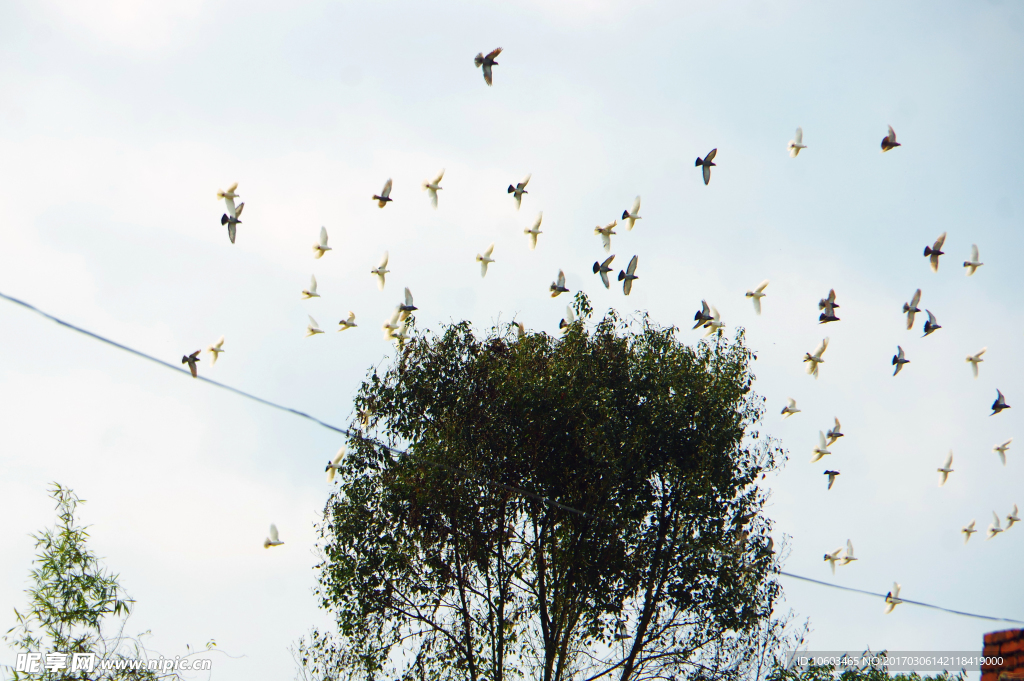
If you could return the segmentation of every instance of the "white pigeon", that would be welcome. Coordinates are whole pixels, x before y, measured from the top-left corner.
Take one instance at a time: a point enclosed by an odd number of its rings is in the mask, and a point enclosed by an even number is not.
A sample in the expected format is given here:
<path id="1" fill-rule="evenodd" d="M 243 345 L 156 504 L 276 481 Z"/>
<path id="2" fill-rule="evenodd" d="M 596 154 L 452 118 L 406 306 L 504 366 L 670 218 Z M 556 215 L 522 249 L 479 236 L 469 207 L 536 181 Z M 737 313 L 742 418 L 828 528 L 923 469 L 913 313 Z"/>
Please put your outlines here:
<path id="1" fill-rule="evenodd" d="M 798 156 L 800 150 L 807 148 L 802 142 L 803 134 L 802 127 L 797 127 L 795 134 L 794 139 L 789 142 L 787 148 L 791 157 L 794 158 Z"/>
<path id="2" fill-rule="evenodd" d="M 946 460 L 942 467 L 936 470 L 941 473 L 941 478 L 939 482 L 939 486 L 943 486 L 946 482 L 949 474 L 954 471 L 951 467 L 953 459 L 953 454 L 951 450 Z"/>
<path id="3" fill-rule="evenodd" d="M 378 286 L 379 290 L 383 290 L 385 286 L 385 275 L 391 271 L 387 269 L 389 254 L 386 250 L 385 252 L 379 266 L 373 270 L 371 270 L 371 274 L 375 275 L 378 279 Z"/>
<path id="4" fill-rule="evenodd" d="M 438 201 L 437 191 L 442 189 L 440 183 L 444 175 L 444 169 L 443 169 L 435 179 L 426 181 L 423 184 L 423 189 L 428 191 L 433 208 L 437 209 Z"/>
<path id="5" fill-rule="evenodd" d="M 390 318 L 384 322 L 382 326 L 383 334 L 385 340 L 395 340 L 394 332 L 400 329 L 400 325 L 399 318 L 401 314 L 400 306 L 396 306 L 395 310 Z"/>
<path id="6" fill-rule="evenodd" d="M 271 524 L 269 530 L 269 538 L 266 538 L 263 545 L 265 549 L 275 546 L 283 545 L 284 541 L 280 541 L 278 531 L 275 524 Z"/>
<path id="7" fill-rule="evenodd" d="M 969 541 L 972 534 L 978 532 L 975 528 L 976 520 L 972 520 L 970 524 L 962 528 L 961 531 L 965 536 L 964 538 L 964 542 L 966 545 Z"/>
<path id="8" fill-rule="evenodd" d="M 475 260 L 480 263 L 481 269 L 481 277 L 485 277 L 486 275 L 489 264 L 494 262 L 495 260 L 491 257 L 494 249 L 494 243 L 491 244 L 483 254 L 477 254 Z"/>
<path id="9" fill-rule="evenodd" d="M 319 326 L 315 319 L 308 315 L 309 323 L 307 327 L 306 338 L 317 334 L 325 333 L 319 328 Z"/>
<path id="10" fill-rule="evenodd" d="M 1013 511 L 1006 516 L 1007 524 L 1006 529 L 1010 529 L 1015 523 L 1020 522 L 1019 512 L 1016 504 L 1014 504 Z"/>
<path id="11" fill-rule="evenodd" d="M 819 431 L 819 445 L 813 449 L 814 457 L 810 462 L 814 463 L 820 460 L 825 456 L 831 454 L 827 447 L 826 437 L 822 431 Z"/>
<path id="12" fill-rule="evenodd" d="M 969 261 L 965 261 L 963 265 L 967 270 L 966 275 L 969 276 L 973 275 L 978 267 L 982 266 L 984 263 L 980 262 L 979 251 L 976 244 L 972 244 L 971 251 L 971 257 Z"/>
<path id="13" fill-rule="evenodd" d="M 916 306 L 919 304 L 921 297 L 921 289 L 917 289 L 910 302 L 903 305 L 903 311 L 907 316 L 907 329 L 909 330 L 913 328 L 915 314 L 921 310 Z"/>
<path id="14" fill-rule="evenodd" d="M 400 315 L 399 320 L 404 321 L 410 314 L 418 309 L 414 304 L 413 296 L 409 288 L 407 286 L 404 290 L 404 301 L 399 305 Z"/>
<path id="15" fill-rule="evenodd" d="M 322 226 L 319 235 L 319 242 L 313 245 L 314 257 L 317 259 L 321 258 L 327 251 L 332 250 L 328 245 L 328 234 L 325 227 Z"/>
<path id="16" fill-rule="evenodd" d="M 610 252 L 611 241 L 610 237 L 617 233 L 613 231 L 619 222 L 616 220 L 603 227 L 597 226 L 594 230 L 594 234 L 598 234 L 601 236 L 603 247 L 606 252 Z"/>
<path id="17" fill-rule="evenodd" d="M 356 316 L 354 312 L 350 311 L 347 318 L 338 322 L 340 327 L 338 330 L 339 332 L 358 326 L 355 322 Z"/>
<path id="18" fill-rule="evenodd" d="M 901 586 L 897 583 L 894 582 L 893 590 L 886 595 L 885 600 L 886 605 L 885 612 L 887 614 L 892 612 L 897 605 L 903 603 L 903 601 L 899 596 Z"/>
<path id="19" fill-rule="evenodd" d="M 227 191 L 222 191 L 218 190 L 217 195 L 218 199 L 223 199 L 225 202 L 227 214 L 233 218 L 237 217 L 236 207 L 234 202 L 234 198 L 238 198 L 238 194 L 234 191 L 238 188 L 238 183 L 236 182 L 229 187 Z"/>
<path id="20" fill-rule="evenodd" d="M 721 320 L 721 316 L 715 307 L 711 306 L 712 319 L 705 324 L 705 327 L 709 330 L 705 333 L 705 337 L 709 336 L 715 332 L 725 328 L 725 323 Z"/>
<path id="21" fill-rule="evenodd" d="M 978 363 L 985 361 L 980 357 L 987 351 L 987 347 L 983 347 L 980 351 L 973 355 L 967 356 L 966 361 L 972 365 L 972 371 L 975 379 L 978 377 Z"/>
<path id="22" fill-rule="evenodd" d="M 562 329 L 568 330 L 574 322 L 575 318 L 571 305 L 567 305 L 566 310 L 566 317 L 561 320 L 560 319 L 559 328 Z"/>
<path id="23" fill-rule="evenodd" d="M 211 354 L 211 366 L 215 365 L 220 353 L 224 352 L 223 347 L 225 340 L 224 336 L 221 336 L 217 342 L 207 347 L 207 352 Z"/>
<path id="24" fill-rule="evenodd" d="M 847 565 L 857 560 L 854 554 L 854 549 L 851 540 L 848 539 L 846 547 L 846 552 L 843 557 L 841 565 Z"/>
<path id="25" fill-rule="evenodd" d="M 325 470 L 328 484 L 329 483 L 333 482 L 335 475 L 335 471 L 341 468 L 340 463 L 346 452 L 346 448 L 343 444 L 333 459 L 328 464 Z"/>
<path id="26" fill-rule="evenodd" d="M 517 340 L 522 340 L 526 334 L 525 327 L 523 322 L 518 322 L 516 325 Z"/>
<path id="27" fill-rule="evenodd" d="M 998 514 L 993 510 L 993 516 L 994 520 L 993 524 L 989 526 L 987 539 L 990 539 L 994 537 L 998 534 L 1004 531 L 1000 524 L 1000 520 Z"/>
<path id="28" fill-rule="evenodd" d="M 310 283 L 308 289 L 302 291 L 302 299 L 309 299 L 315 297 L 320 297 L 317 291 L 317 281 L 315 275 L 311 275 Z"/>
<path id="29" fill-rule="evenodd" d="M 791 398 L 787 398 L 787 406 L 782 409 L 781 413 L 786 418 L 796 413 L 799 413 L 801 410 L 797 408 L 795 400 Z"/>
<path id="30" fill-rule="evenodd" d="M 399 323 L 399 328 L 391 333 L 391 337 L 399 346 L 410 338 L 408 334 L 408 321 L 406 320 Z"/>
<path id="31" fill-rule="evenodd" d="M 534 250 L 536 248 L 538 235 L 542 233 L 539 228 L 542 221 L 543 213 L 540 211 L 532 227 L 524 230 L 524 234 L 528 235 L 530 240 L 530 250 Z"/>
<path id="32" fill-rule="evenodd" d="M 836 562 L 840 560 L 839 555 L 844 549 L 841 547 L 832 552 L 824 554 L 824 560 L 830 563 L 831 570 L 833 575 L 835 574 L 835 570 Z"/>
<path id="33" fill-rule="evenodd" d="M 805 353 L 805 357 L 803 361 L 809 363 L 807 370 L 808 374 L 813 375 L 816 379 L 818 376 L 818 365 L 824 362 L 822 356 L 827 349 L 829 342 L 829 338 L 825 337 L 813 353 Z"/>
<path id="34" fill-rule="evenodd" d="M 1010 438 L 1002 444 L 996 445 L 993 449 L 999 456 L 1003 465 L 1006 466 L 1006 453 L 1010 446 L 1014 438 Z"/>
<path id="35" fill-rule="evenodd" d="M 761 298 L 765 297 L 764 289 L 771 283 L 767 279 L 762 282 L 752 291 L 748 290 L 744 296 L 752 298 L 755 311 L 757 315 L 761 315 Z"/>
<path id="36" fill-rule="evenodd" d="M 641 197 L 637 196 L 634 201 L 632 210 L 624 210 L 621 219 L 624 221 L 628 220 L 628 224 L 627 231 L 631 230 L 634 226 L 635 220 L 640 219 L 639 212 L 641 201 Z"/>

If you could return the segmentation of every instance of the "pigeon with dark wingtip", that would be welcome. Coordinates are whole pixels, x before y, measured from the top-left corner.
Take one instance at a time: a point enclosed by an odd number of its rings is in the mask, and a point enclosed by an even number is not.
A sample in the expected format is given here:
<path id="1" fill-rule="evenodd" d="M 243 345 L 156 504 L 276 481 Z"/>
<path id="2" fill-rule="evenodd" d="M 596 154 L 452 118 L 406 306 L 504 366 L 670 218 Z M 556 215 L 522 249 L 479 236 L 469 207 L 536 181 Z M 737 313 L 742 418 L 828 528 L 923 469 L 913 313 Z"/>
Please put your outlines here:
<path id="1" fill-rule="evenodd" d="M 613 254 L 600 263 L 595 261 L 593 268 L 594 273 L 599 274 L 606 289 L 610 288 L 610 283 L 608 277 L 608 273 L 614 270 L 609 266 L 616 256 Z"/>
<path id="2" fill-rule="evenodd" d="M 486 54 L 480 53 L 474 58 L 474 62 L 477 67 L 482 67 L 484 79 L 488 86 L 492 86 L 492 67 L 498 65 L 495 60 L 504 48 L 499 47 Z"/>
<path id="3" fill-rule="evenodd" d="M 194 379 L 197 378 L 197 364 L 200 360 L 199 355 L 201 351 L 197 350 L 189 355 L 182 356 L 182 364 L 187 364 Z"/>
<path id="4" fill-rule="evenodd" d="M 638 196 L 635 199 L 631 210 L 624 210 L 621 217 L 623 221 L 628 221 L 628 225 L 627 229 L 631 231 L 634 226 L 635 220 L 641 219 L 639 213 L 641 198 L 642 197 Z"/>
<path id="5" fill-rule="evenodd" d="M 896 368 L 893 375 L 894 376 L 898 374 L 904 365 L 910 362 L 909 360 L 905 359 L 904 350 L 898 345 L 898 351 L 896 355 L 892 358 L 892 363 Z"/>
<path id="6" fill-rule="evenodd" d="M 717 153 L 717 147 L 709 152 L 703 159 L 698 156 L 695 163 L 695 167 L 702 167 L 703 180 L 705 185 L 709 185 L 711 174 L 711 167 L 715 166 L 716 164 L 712 162 Z"/>
<path id="7" fill-rule="evenodd" d="M 997 398 L 991 407 L 992 411 L 992 416 L 1001 412 L 1001 411 L 1011 407 L 1005 401 L 1003 394 L 997 388 Z"/>
<path id="8" fill-rule="evenodd" d="M 883 153 L 895 148 L 902 145 L 896 141 L 896 134 L 892 126 L 888 125 L 888 134 L 883 139 L 881 143 L 881 150 Z"/>
<path id="9" fill-rule="evenodd" d="M 572 307 L 567 305 L 566 310 L 566 317 L 560 320 L 559 329 L 568 329 L 575 321 L 575 317 L 573 312 Z"/>
<path id="10" fill-rule="evenodd" d="M 941 249 L 944 243 L 947 233 L 943 232 L 935 241 L 932 246 L 926 246 L 924 250 L 924 256 L 929 258 L 931 270 L 937 273 L 939 266 L 939 257 L 945 253 Z"/>
<path id="11" fill-rule="evenodd" d="M 533 174 L 528 174 L 522 181 L 513 186 L 511 184 L 508 186 L 507 193 L 514 194 L 514 197 L 517 203 L 517 211 L 521 206 L 521 202 L 523 194 L 530 193 L 525 189 Z"/>
<path id="12" fill-rule="evenodd" d="M 694 325 L 693 330 L 712 321 L 713 316 L 709 307 L 706 301 L 702 300 L 702 308 L 695 314 L 694 319 L 697 323 Z"/>
<path id="13" fill-rule="evenodd" d="M 827 297 L 820 300 L 818 306 L 820 310 L 823 310 L 819 317 L 819 322 L 821 324 L 840 320 L 833 311 L 840 306 L 836 303 L 836 295 L 834 289 L 830 289 Z"/>
<path id="14" fill-rule="evenodd" d="M 924 334 L 922 338 L 929 335 L 938 329 L 943 328 L 937 322 L 937 320 L 933 314 L 926 309 L 926 311 L 928 318 L 923 326 Z"/>
<path id="15" fill-rule="evenodd" d="M 634 274 L 637 266 L 638 256 L 634 255 L 631 259 L 625 271 L 620 271 L 618 275 L 618 280 L 623 282 L 623 289 L 624 295 L 629 295 L 631 291 L 633 279 L 634 280 L 639 278 Z"/>
<path id="16" fill-rule="evenodd" d="M 836 477 L 840 475 L 840 471 L 830 470 L 826 470 L 823 474 L 828 476 L 828 491 L 832 488 Z"/>
<path id="17" fill-rule="evenodd" d="M 907 329 L 910 330 L 913 326 L 915 314 L 921 311 L 917 306 L 919 304 L 921 297 L 921 289 L 917 289 L 910 302 L 903 304 L 903 311 L 907 316 Z"/>

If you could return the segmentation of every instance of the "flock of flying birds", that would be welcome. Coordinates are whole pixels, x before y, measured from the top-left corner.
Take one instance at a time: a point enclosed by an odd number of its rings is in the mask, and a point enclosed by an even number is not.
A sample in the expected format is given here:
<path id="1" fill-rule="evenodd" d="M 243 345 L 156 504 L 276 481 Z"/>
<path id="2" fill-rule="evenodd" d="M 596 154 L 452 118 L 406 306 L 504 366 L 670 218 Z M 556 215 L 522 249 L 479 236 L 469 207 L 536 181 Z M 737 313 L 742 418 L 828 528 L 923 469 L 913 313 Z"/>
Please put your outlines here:
<path id="1" fill-rule="evenodd" d="M 411 290 L 405 287 L 403 299 L 382 326 L 384 339 L 400 344 L 409 339 L 407 320 L 416 308 Z M 637 195 L 630 209 L 623 210 L 620 218 L 594 229 L 606 253 L 611 251 L 611 239 L 621 222 L 630 232 L 640 217 L 641 198 Z M 229 240 L 234 245 L 244 203 L 236 203 L 238 182 L 216 194 L 226 205 L 220 223 L 227 227 Z M 705 338 L 726 327 L 718 310 L 701 300 L 701 308 L 695 315 L 694 329 L 706 328 Z M 819 431 L 818 444 L 813 449 L 812 464 L 833 453 L 828 449 L 844 436 L 839 419 L 835 418 L 834 426 L 826 432 Z M 857 561 L 852 542 L 847 540 L 846 545 L 824 555 L 834 575 L 836 565 L 845 566 Z M 819 324 L 841 321 L 835 312 L 840 308 L 834 289 L 819 301 Z M 830 342 L 826 336 L 813 352 L 804 353 L 807 373 L 817 378 Z M 475 65 L 481 68 L 487 86 L 493 85 L 493 68 L 503 48 L 498 48 L 485 55 L 481 53 L 474 58 Z M 1002 527 L 1000 515 L 995 512 L 988 533 L 989 540 L 1020 522 L 1018 508 L 1015 504 L 1012 512 L 1005 516 L 1006 526 Z M 923 250 L 933 272 L 937 272 L 946 237 L 945 232 Z M 631 294 L 639 257 L 633 255 L 626 268 L 617 274 L 625 295 Z M 709 184 L 717 152 L 717 147 L 695 161 L 705 185 Z M 916 314 L 920 313 L 921 289 L 917 289 L 909 301 L 903 305 L 908 330 L 913 328 Z M 598 275 L 605 288 L 609 288 L 612 263 L 616 256 L 612 254 L 593 264 L 593 272 Z M 444 173 L 443 169 L 437 176 L 421 183 L 435 210 Z M 755 312 L 760 316 L 769 281 L 765 280 L 744 295 L 752 300 Z M 507 190 L 519 210 L 531 178 L 529 173 L 520 182 L 508 185 Z M 318 260 L 331 250 L 327 229 L 321 226 L 318 241 L 312 246 L 314 258 Z M 536 249 L 543 219 L 542 211 L 525 231 L 530 250 Z M 385 252 L 377 267 L 370 271 L 382 292 L 385 288 L 389 254 Z M 492 243 L 474 259 L 480 264 L 481 277 L 485 277 L 494 260 Z M 391 202 L 392 180 L 388 178 L 379 194 L 370 197 L 382 210 Z M 977 245 L 972 245 L 969 259 L 962 263 L 968 277 L 982 266 Z M 560 270 L 548 289 L 552 298 L 568 292 L 564 271 Z M 802 127 L 797 129 L 787 148 L 790 156 L 796 158 L 804 148 Z M 326 467 L 327 482 L 332 482 L 346 452 L 344 445 Z M 892 361 L 895 377 L 910 362 L 902 346 L 898 346 Z M 900 602 L 900 585 L 896 582 L 885 598 L 885 612 L 891 612 Z M 923 338 L 942 328 L 934 314 L 925 308 L 927 319 L 922 326 Z M 880 145 L 883 153 L 901 146 L 890 125 Z M 939 486 L 944 485 L 952 471 L 953 455 L 951 451 L 938 471 L 940 475 Z M 987 347 L 966 358 L 976 379 Z M 181 358 L 195 378 L 198 374 L 199 350 Z M 213 366 L 224 349 L 224 336 L 207 348 Z M 272 524 L 263 548 L 282 545 L 277 528 Z M 308 288 L 301 291 L 302 299 L 318 298 L 316 277 L 312 274 Z M 993 416 L 1010 407 L 999 389 L 992 407 Z M 338 332 L 357 327 L 355 312 L 339 322 Z M 801 411 L 791 397 L 781 412 L 785 419 Z M 567 329 L 576 321 L 571 306 L 567 306 L 566 317 L 560 321 L 559 329 Z M 306 337 L 325 333 L 310 314 Z M 993 448 L 1004 464 L 1012 438 Z M 840 474 L 839 470 L 824 470 L 829 491 Z M 975 530 L 976 520 L 961 529 L 966 544 Z M 526 334 L 522 323 L 517 323 L 519 336 Z M 359 414 L 365 423 L 369 414 Z"/>

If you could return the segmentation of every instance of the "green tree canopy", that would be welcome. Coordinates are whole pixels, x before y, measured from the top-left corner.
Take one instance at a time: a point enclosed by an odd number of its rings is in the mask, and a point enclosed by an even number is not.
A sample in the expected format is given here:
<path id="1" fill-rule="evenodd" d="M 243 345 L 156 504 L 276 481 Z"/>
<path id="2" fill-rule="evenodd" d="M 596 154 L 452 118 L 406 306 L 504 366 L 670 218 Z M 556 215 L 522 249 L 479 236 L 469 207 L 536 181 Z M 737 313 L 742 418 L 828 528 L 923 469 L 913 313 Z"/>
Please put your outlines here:
<path id="1" fill-rule="evenodd" d="M 739 678 L 768 663 L 778 631 L 771 614 L 779 591 L 767 520 L 760 513 L 766 495 L 757 482 L 781 462 L 781 449 L 757 431 L 764 400 L 752 393 L 751 353 L 740 330 L 732 341 L 720 337 L 691 346 L 678 341 L 675 328 L 658 327 L 645 318 L 627 323 L 612 312 L 588 330 L 589 300 L 577 295 L 578 318 L 560 337 L 498 329 L 479 339 L 465 321 L 407 343 L 389 369 L 371 372 L 355 400 L 364 428 L 353 437 L 321 527 L 323 560 L 319 567 L 319 596 L 338 624 L 336 633 L 315 632 L 302 646 L 303 661 L 314 677 L 504 680 Z M 382 444 L 408 451 L 398 455 Z"/>

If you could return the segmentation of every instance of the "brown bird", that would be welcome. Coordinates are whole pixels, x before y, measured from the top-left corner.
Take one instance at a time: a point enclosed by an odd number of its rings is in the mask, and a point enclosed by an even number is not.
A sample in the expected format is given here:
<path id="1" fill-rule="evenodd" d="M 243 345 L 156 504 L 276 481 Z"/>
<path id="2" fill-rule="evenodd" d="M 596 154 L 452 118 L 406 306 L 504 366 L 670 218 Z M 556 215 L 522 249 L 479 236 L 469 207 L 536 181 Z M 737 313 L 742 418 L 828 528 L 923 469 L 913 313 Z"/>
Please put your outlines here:
<path id="1" fill-rule="evenodd" d="M 197 378 L 197 364 L 200 360 L 199 355 L 201 351 L 197 350 L 190 355 L 183 356 L 181 362 L 188 365 L 193 378 Z"/>
<path id="2" fill-rule="evenodd" d="M 881 150 L 883 153 L 895 148 L 902 145 L 896 141 L 896 133 L 890 124 L 888 127 L 888 134 L 881 142 Z"/>
<path id="3" fill-rule="evenodd" d="M 500 47 L 493 50 L 485 56 L 483 53 L 478 53 L 474 60 L 477 67 L 482 67 L 484 78 L 488 86 L 492 86 L 492 67 L 499 64 L 494 60 L 502 51 L 503 48 Z"/>

